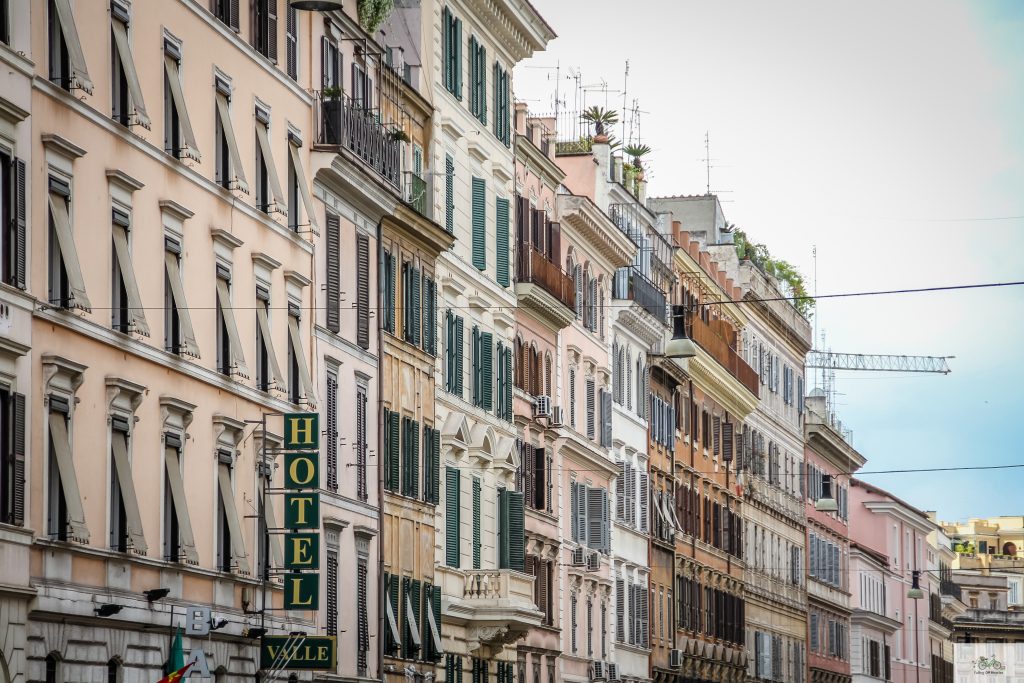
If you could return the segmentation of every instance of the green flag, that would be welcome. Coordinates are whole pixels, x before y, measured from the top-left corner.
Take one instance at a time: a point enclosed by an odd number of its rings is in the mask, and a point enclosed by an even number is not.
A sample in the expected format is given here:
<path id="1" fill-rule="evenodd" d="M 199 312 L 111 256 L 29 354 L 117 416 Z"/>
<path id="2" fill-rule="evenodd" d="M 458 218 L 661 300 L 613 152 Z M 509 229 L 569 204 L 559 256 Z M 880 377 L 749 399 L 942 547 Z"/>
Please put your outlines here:
<path id="1" fill-rule="evenodd" d="M 168 659 L 165 668 L 165 673 L 169 673 L 177 671 L 184 667 L 185 663 L 185 658 L 183 648 L 181 628 L 177 628 L 175 632 L 172 642 Z"/>

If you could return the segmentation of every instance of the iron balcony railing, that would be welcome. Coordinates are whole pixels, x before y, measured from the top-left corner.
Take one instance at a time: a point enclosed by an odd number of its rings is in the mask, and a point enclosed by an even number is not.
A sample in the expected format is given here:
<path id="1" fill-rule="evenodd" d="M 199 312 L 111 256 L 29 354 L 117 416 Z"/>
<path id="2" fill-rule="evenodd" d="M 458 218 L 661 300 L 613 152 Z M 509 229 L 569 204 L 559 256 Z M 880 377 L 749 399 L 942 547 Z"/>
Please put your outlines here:
<path id="1" fill-rule="evenodd" d="M 667 315 L 666 296 L 656 285 L 635 267 L 625 267 L 617 270 L 613 284 L 613 298 L 632 300 L 664 324 L 667 323 Z"/>
<path id="2" fill-rule="evenodd" d="M 318 144 L 346 147 L 377 173 L 396 188 L 400 188 L 400 142 L 379 119 L 379 111 L 367 108 L 344 94 L 324 95 L 322 91 L 315 91 L 317 120 Z"/>
<path id="3" fill-rule="evenodd" d="M 753 368 L 749 366 L 728 342 L 708 324 L 703 321 L 699 316 L 690 314 L 686 322 L 686 335 L 699 345 L 732 375 L 751 391 L 754 396 L 759 396 L 759 377 Z"/>
<path id="4" fill-rule="evenodd" d="M 429 211 L 430 205 L 426 180 L 412 172 L 405 172 L 405 189 L 404 196 L 407 203 L 422 216 L 430 218 Z"/>
<path id="5" fill-rule="evenodd" d="M 563 271 L 559 265 L 549 260 L 547 255 L 537 250 L 532 244 L 524 243 L 519 243 L 516 251 L 517 269 L 517 281 L 536 284 L 546 291 L 571 310 L 575 310 L 576 294 L 573 278 Z"/>
<path id="6" fill-rule="evenodd" d="M 939 584 L 940 594 L 950 596 L 962 601 L 962 589 L 960 585 L 948 579 L 942 579 Z"/>

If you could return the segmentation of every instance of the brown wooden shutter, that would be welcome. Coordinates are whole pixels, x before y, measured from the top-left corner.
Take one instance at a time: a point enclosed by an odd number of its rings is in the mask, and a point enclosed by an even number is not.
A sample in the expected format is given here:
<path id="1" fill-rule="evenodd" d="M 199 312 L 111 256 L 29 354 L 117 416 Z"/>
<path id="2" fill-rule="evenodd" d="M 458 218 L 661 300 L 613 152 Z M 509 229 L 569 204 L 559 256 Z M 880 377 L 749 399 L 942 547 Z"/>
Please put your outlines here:
<path id="1" fill-rule="evenodd" d="M 368 349 L 370 341 L 369 334 L 369 241 L 368 235 L 360 234 L 357 237 L 357 336 L 357 344 L 364 349 Z"/>
<path id="2" fill-rule="evenodd" d="M 327 274 L 326 293 L 326 324 L 328 329 L 335 333 L 340 332 L 340 221 L 338 216 L 328 213 L 326 217 L 326 270 Z"/>
<path id="3" fill-rule="evenodd" d="M 267 5 L 268 10 L 267 29 L 267 55 L 272 61 L 277 62 L 278 48 L 278 0 L 268 0 Z"/>
<path id="4" fill-rule="evenodd" d="M 538 585 L 538 607 L 544 614 L 543 623 L 550 623 L 549 596 L 550 591 L 549 580 L 548 562 L 535 559 Z"/>
<path id="5" fill-rule="evenodd" d="M 561 254 L 561 235 L 559 222 L 549 222 L 549 239 L 548 252 L 549 260 L 556 264 L 560 264 Z"/>
<path id="6" fill-rule="evenodd" d="M 16 525 L 24 525 L 25 517 L 25 395 L 14 392 L 12 409 L 13 413 L 13 492 L 12 523 Z"/>
<path id="7" fill-rule="evenodd" d="M 27 285 L 26 276 L 26 234 L 27 230 L 26 211 L 27 196 L 26 187 L 26 163 L 20 159 L 15 159 L 13 164 L 14 178 L 14 205 L 12 209 L 12 220 L 14 224 L 15 246 L 15 270 L 12 284 L 21 289 L 26 289 Z"/>
<path id="8" fill-rule="evenodd" d="M 230 0 L 230 10 L 229 23 L 232 29 L 238 32 L 239 28 L 240 10 L 239 4 L 239 0 Z"/>

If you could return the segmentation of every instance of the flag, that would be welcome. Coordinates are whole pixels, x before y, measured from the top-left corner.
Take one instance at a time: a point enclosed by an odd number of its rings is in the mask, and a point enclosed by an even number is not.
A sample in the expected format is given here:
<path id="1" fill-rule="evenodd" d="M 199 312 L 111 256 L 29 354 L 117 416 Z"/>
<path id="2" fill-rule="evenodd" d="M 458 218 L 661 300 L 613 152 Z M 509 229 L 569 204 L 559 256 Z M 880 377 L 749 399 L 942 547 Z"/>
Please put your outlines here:
<path id="1" fill-rule="evenodd" d="M 185 658 L 183 648 L 181 628 L 175 631 L 167 661 L 164 670 L 166 674 L 172 676 L 176 673 L 180 673 L 185 666 Z M 166 682 L 171 683 L 177 679 L 172 678 Z"/>
<path id="2" fill-rule="evenodd" d="M 195 662 L 193 661 L 170 673 L 159 680 L 158 683 L 178 683 L 192 666 Z M 179 654 L 180 652 L 180 633 L 176 639 L 179 646 Z"/>

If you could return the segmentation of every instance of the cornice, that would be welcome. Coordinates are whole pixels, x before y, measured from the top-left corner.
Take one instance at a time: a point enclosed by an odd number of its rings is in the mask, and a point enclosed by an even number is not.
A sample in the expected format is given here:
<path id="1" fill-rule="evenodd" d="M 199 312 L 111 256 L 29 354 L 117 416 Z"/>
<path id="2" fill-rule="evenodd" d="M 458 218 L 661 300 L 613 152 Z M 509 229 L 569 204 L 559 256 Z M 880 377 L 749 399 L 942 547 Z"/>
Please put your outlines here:
<path id="1" fill-rule="evenodd" d="M 698 262 L 693 259 L 686 248 L 676 248 L 674 252 L 674 269 L 677 274 L 681 272 L 697 276 L 703 285 L 717 294 L 721 303 L 721 307 L 727 312 L 729 317 L 736 323 L 737 327 L 744 327 L 748 322 L 748 317 L 742 307 L 733 302 L 731 293 L 723 291 L 717 280 L 711 277 Z"/>
<path id="2" fill-rule="evenodd" d="M 636 247 L 625 234 L 621 232 L 603 212 L 586 197 L 560 194 L 557 198 L 558 215 L 564 232 L 566 226 L 575 231 L 579 245 L 584 251 L 601 256 L 604 260 L 606 269 L 610 271 L 632 264 Z"/>
<path id="3" fill-rule="evenodd" d="M 541 177 L 551 185 L 558 186 L 564 179 L 566 174 L 560 167 L 537 148 L 529 138 L 518 133 L 515 138 L 515 153 L 521 162 L 532 167 L 539 168 L 542 172 Z"/>
<path id="4" fill-rule="evenodd" d="M 385 215 L 382 220 L 382 229 L 387 230 L 392 230 L 404 239 L 412 241 L 435 257 L 441 253 L 450 249 L 455 244 L 455 238 L 437 223 L 423 216 L 413 209 L 404 204 L 399 204 L 392 215 Z"/>
<path id="5" fill-rule="evenodd" d="M 715 400 L 728 410 L 732 417 L 742 421 L 758 407 L 758 398 L 741 382 L 730 373 L 703 349 L 697 345 L 697 355 L 687 359 L 674 359 L 701 389 L 710 393 Z"/>
<path id="6" fill-rule="evenodd" d="M 828 425 L 818 420 L 813 412 L 808 411 L 805 423 L 805 440 L 807 444 L 814 452 L 828 460 L 841 471 L 850 472 L 855 471 L 865 464 L 866 458 L 857 451 L 849 444 L 833 429 Z"/>
<path id="7" fill-rule="evenodd" d="M 603 473 L 607 478 L 618 474 L 619 470 L 615 463 L 611 461 L 604 449 L 591 442 L 585 441 L 577 434 L 569 428 L 562 426 L 555 430 L 559 437 L 556 441 L 556 447 L 562 451 L 564 457 L 566 452 L 584 462 L 582 463 L 592 467 L 592 472 L 599 475 Z"/>

